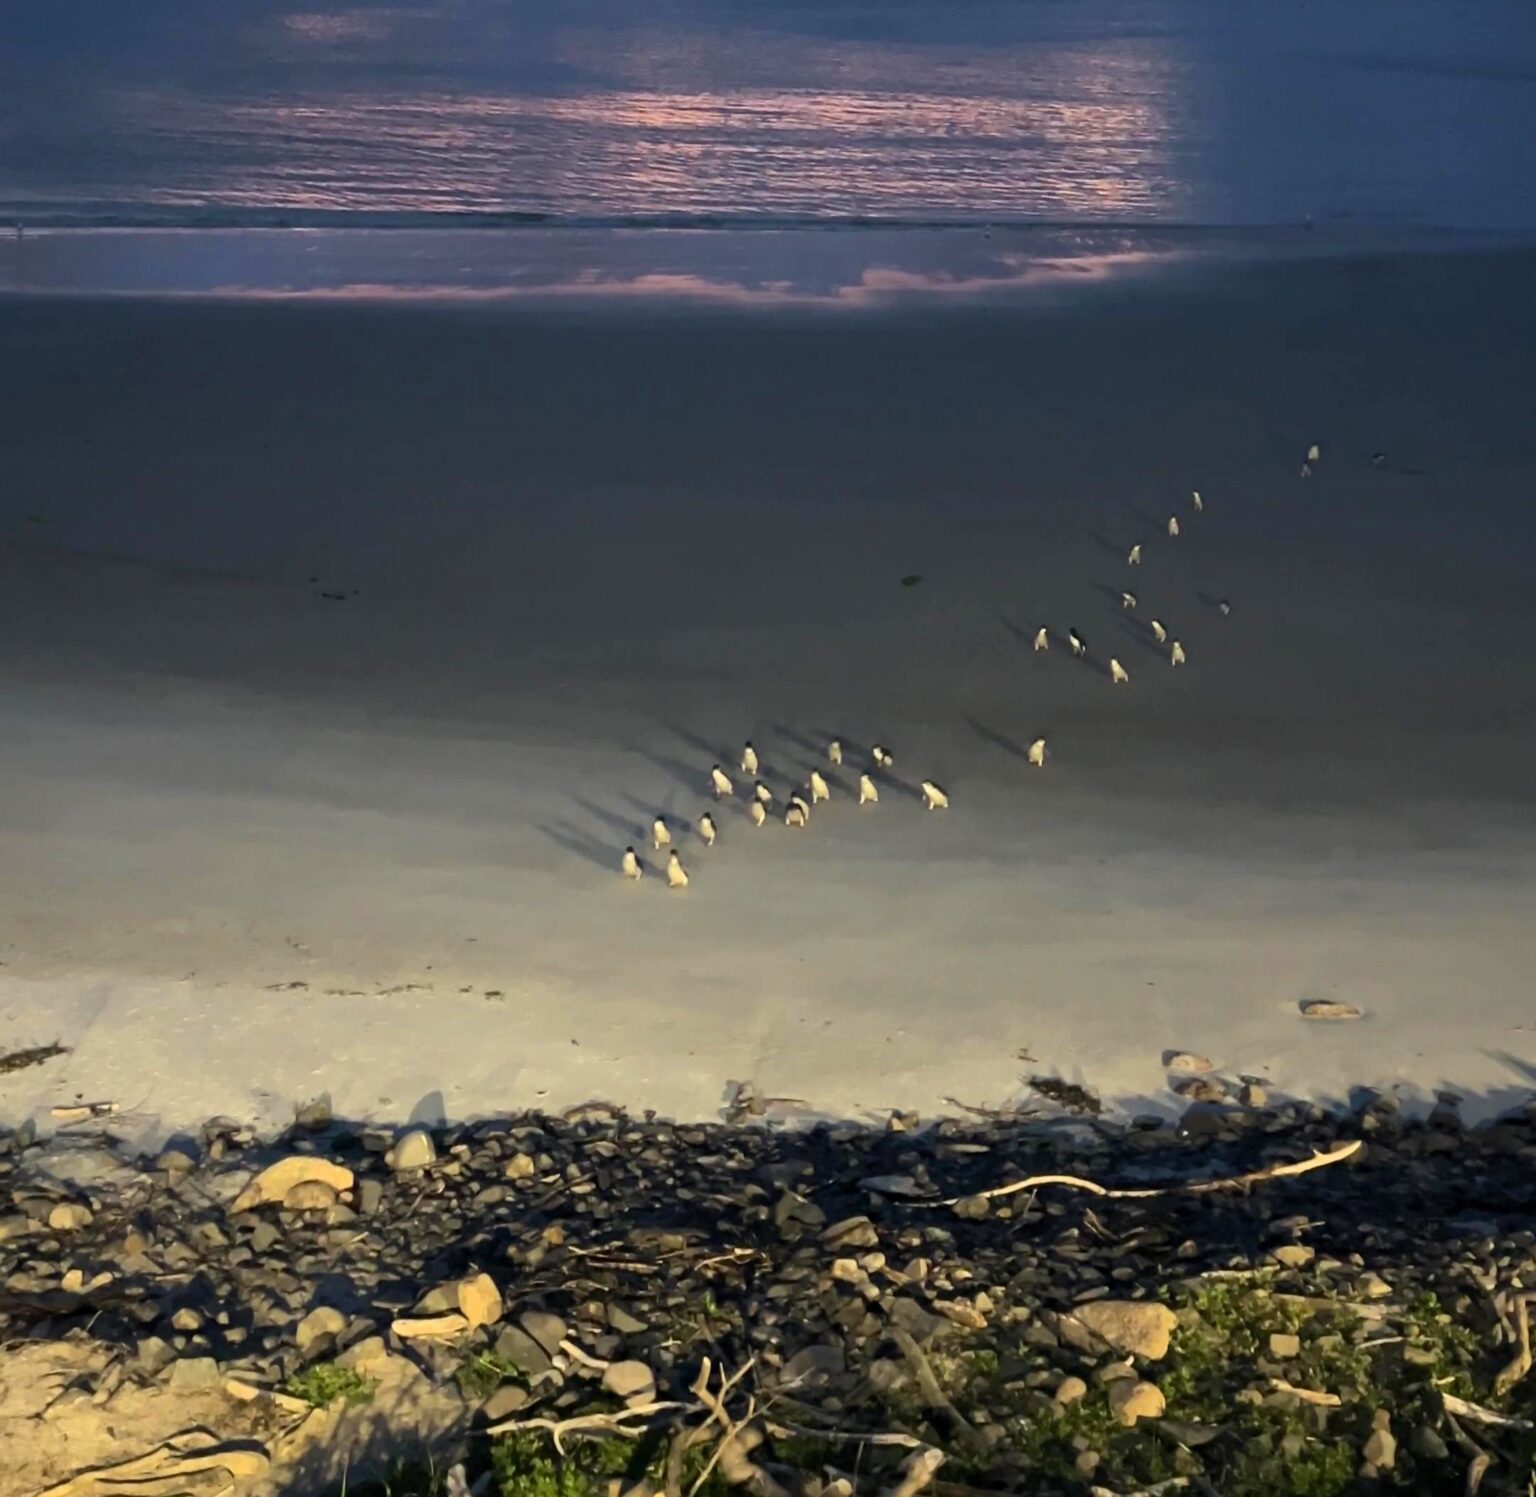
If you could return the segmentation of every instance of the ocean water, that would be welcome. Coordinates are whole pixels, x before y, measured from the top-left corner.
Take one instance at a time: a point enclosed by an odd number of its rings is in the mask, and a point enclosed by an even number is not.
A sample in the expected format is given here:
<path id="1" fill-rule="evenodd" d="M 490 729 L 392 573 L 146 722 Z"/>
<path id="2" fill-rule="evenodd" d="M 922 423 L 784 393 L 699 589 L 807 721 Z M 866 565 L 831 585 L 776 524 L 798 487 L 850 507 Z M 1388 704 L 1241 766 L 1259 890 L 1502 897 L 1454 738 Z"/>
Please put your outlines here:
<path id="1" fill-rule="evenodd" d="M 0 15 L 0 217 L 28 225 L 265 225 L 540 224 L 1041 223 L 1061 225 L 1354 226 L 1486 230 L 1536 227 L 1536 174 L 1521 168 L 1519 141 L 1536 139 L 1536 7 L 1528 0 L 837 0 L 411 0 L 265 0 L 197 6 L 173 0 L 8 0 Z"/>

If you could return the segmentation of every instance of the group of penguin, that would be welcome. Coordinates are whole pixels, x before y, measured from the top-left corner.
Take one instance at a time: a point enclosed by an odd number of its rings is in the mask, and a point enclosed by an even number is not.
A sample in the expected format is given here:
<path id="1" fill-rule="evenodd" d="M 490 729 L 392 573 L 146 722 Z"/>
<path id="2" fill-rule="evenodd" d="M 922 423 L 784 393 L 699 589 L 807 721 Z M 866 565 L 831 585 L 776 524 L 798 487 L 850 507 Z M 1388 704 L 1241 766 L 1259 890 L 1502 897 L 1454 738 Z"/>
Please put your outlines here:
<path id="1" fill-rule="evenodd" d="M 804 786 L 788 794 L 783 816 L 786 827 L 807 827 L 815 805 L 831 799 L 832 789 L 822 771 L 813 767 Z M 759 777 L 760 762 L 754 744 L 748 739 L 740 756 L 740 771 L 753 779 L 747 813 L 755 826 L 762 827 L 775 804 L 774 794 Z M 666 879 L 670 889 L 688 888 L 689 879 L 665 817 L 658 815 L 651 826 L 654 849 L 668 848 Z M 871 771 L 892 768 L 895 755 L 878 743 L 870 751 L 871 767 L 858 776 L 858 805 L 878 804 L 880 795 Z M 736 787 L 727 771 L 718 762 L 710 769 L 709 788 L 716 801 L 735 797 Z M 948 793 L 933 780 L 924 780 L 920 787 L 926 810 L 949 809 Z M 626 847 L 621 862 L 621 872 L 625 878 L 640 880 L 645 870 L 633 846 Z M 698 820 L 697 831 L 705 846 L 713 846 L 719 832 L 712 814 L 706 811 Z M 845 761 L 841 740 L 832 740 L 826 748 L 828 765 L 841 767 Z M 1045 744 L 1041 738 L 1030 750 L 1030 763 L 1044 766 Z"/>
<path id="2" fill-rule="evenodd" d="M 819 769 L 811 769 L 806 785 L 789 794 L 783 818 L 787 827 L 807 827 L 814 805 L 831 799 L 831 788 Z M 746 741 L 740 757 L 740 771 L 753 780 L 748 809 L 753 824 L 761 828 L 774 804 L 774 794 L 759 777 L 759 758 L 751 740 Z M 668 848 L 666 878 L 669 889 L 686 889 L 690 881 L 665 818 L 658 814 L 652 825 L 653 848 Z M 1168 645 L 1170 664 L 1177 667 L 1187 664 L 1187 654 L 1179 639 L 1169 640 L 1167 628 L 1157 619 L 1150 619 L 1147 624 L 1158 645 Z M 715 801 L 734 797 L 737 790 L 730 776 L 717 762 L 710 770 L 709 787 Z M 949 809 L 949 797 L 943 788 L 930 779 L 920 782 L 926 810 Z M 858 776 L 858 805 L 878 804 L 879 791 L 868 769 Z M 625 847 L 620 870 L 626 879 L 639 880 L 646 872 L 633 846 Z M 698 818 L 697 831 L 705 846 L 712 848 L 719 832 L 712 814 L 707 811 Z M 1047 757 L 1046 740 L 1041 736 L 1028 745 L 1027 760 L 1032 767 L 1043 768 Z M 871 748 L 871 770 L 890 769 L 895 757 L 878 743 Z M 1301 477 L 1310 478 L 1321 456 L 1320 444 L 1312 443 L 1301 466 Z M 1112 685 L 1128 684 L 1129 674 L 1117 658 L 1111 657 L 1108 663 Z M 1076 629 L 1067 629 L 1067 639 L 1074 657 L 1083 658 L 1088 649 Z M 843 747 L 838 739 L 827 744 L 827 762 L 834 767 L 843 765 Z M 1038 652 L 1050 649 L 1049 628 L 1042 625 L 1033 636 L 1033 650 Z M 1126 558 L 1128 566 L 1142 565 L 1143 542 L 1132 544 Z M 1179 516 L 1170 514 L 1166 529 L 1171 540 L 1181 536 Z M 1122 608 L 1133 611 L 1139 604 L 1136 594 L 1127 590 L 1121 592 Z M 1203 513 L 1205 505 L 1199 490 L 1190 493 L 1193 511 Z M 1216 604 L 1224 616 L 1230 613 L 1230 604 L 1224 598 Z"/>

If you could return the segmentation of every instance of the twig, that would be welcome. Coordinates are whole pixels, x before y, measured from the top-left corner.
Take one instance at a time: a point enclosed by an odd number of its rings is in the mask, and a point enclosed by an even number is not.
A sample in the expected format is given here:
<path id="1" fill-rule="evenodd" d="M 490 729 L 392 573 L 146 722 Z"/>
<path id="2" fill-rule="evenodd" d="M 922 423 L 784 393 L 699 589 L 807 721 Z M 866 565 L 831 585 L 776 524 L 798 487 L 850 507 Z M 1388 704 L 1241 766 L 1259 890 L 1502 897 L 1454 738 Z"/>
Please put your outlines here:
<path id="1" fill-rule="evenodd" d="M 581 1364 L 596 1370 L 606 1371 L 612 1364 L 588 1353 L 578 1345 L 568 1339 L 559 1341 L 559 1349 Z"/>
<path id="2" fill-rule="evenodd" d="M 913 1452 L 905 1464 L 902 1478 L 884 1497 L 914 1497 L 928 1486 L 945 1459 L 944 1452 L 932 1446 L 924 1446 Z"/>
<path id="3" fill-rule="evenodd" d="M 1068 1175 L 1048 1175 L 1032 1176 L 987 1190 L 934 1202 L 913 1202 L 913 1206 L 953 1206 L 962 1200 L 990 1200 L 1050 1184 L 1088 1192 L 1104 1198 L 1142 1199 L 1181 1194 L 1202 1194 L 1239 1189 L 1272 1179 L 1300 1175 L 1351 1158 L 1364 1147 L 1363 1140 L 1352 1140 L 1333 1149 L 1317 1153 L 1309 1160 L 1271 1165 L 1239 1176 L 1189 1182 L 1154 1188 L 1108 1188 L 1085 1178 Z"/>
<path id="4" fill-rule="evenodd" d="M 1464 1488 L 1465 1497 L 1476 1497 L 1483 1479 L 1492 1463 L 1492 1457 L 1467 1435 L 1453 1415 L 1447 1410 L 1446 1420 L 1456 1444 L 1470 1457 Z"/>
<path id="5" fill-rule="evenodd" d="M 1270 1378 L 1271 1390 L 1291 1393 L 1301 1401 L 1320 1407 L 1340 1407 L 1342 1400 L 1338 1395 L 1295 1386 L 1281 1378 Z"/>
<path id="6" fill-rule="evenodd" d="M 556 1448 L 562 1456 L 566 1453 L 562 1441 L 563 1435 L 601 1431 L 632 1439 L 638 1438 L 642 1430 L 626 1427 L 631 1420 L 647 1419 L 657 1413 L 693 1407 L 676 1401 L 657 1401 L 624 1409 L 611 1414 L 603 1413 L 578 1416 L 567 1420 L 555 1420 L 543 1417 L 507 1420 L 488 1427 L 480 1432 L 488 1436 L 523 1429 L 545 1429 L 550 1431 Z"/>
<path id="7" fill-rule="evenodd" d="M 903 1353 L 913 1370 L 924 1399 L 929 1407 L 943 1412 L 953 1423 L 958 1432 L 973 1449 L 984 1448 L 984 1443 L 973 1426 L 968 1422 L 941 1388 L 929 1362 L 913 1338 L 904 1328 L 893 1325 L 888 1328 L 889 1336 Z"/>
<path id="8" fill-rule="evenodd" d="M 1506 1414 L 1468 1401 L 1447 1393 L 1442 1393 L 1441 1397 L 1447 1413 L 1482 1424 L 1519 1429 L 1529 1429 L 1533 1426 L 1530 1420 Z"/>
<path id="9" fill-rule="evenodd" d="M 1501 1396 L 1507 1392 L 1531 1370 L 1532 1362 L 1529 1317 L 1529 1296 L 1522 1294 L 1514 1298 L 1515 1328 L 1518 1339 L 1518 1348 L 1515 1356 L 1495 1378 L 1493 1388 L 1495 1396 Z"/>
<path id="10" fill-rule="evenodd" d="M 848 1443 L 875 1446 L 893 1446 L 912 1449 L 921 1449 L 926 1442 L 903 1432 L 878 1432 L 866 1433 L 816 1430 L 775 1418 L 770 1425 L 770 1431 L 836 1443 Z"/>

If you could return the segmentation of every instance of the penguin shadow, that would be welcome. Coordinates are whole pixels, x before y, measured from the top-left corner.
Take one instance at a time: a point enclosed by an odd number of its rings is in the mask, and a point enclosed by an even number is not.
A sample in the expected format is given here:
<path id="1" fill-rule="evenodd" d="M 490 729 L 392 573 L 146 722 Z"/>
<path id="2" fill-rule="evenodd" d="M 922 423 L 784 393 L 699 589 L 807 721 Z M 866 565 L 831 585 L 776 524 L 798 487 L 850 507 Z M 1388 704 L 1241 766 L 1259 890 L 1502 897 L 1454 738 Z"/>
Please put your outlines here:
<path id="1" fill-rule="evenodd" d="M 1006 615 L 999 615 L 999 623 L 1016 641 L 1033 651 L 1036 630 L 1030 629 L 1017 623 Z M 1052 646 L 1062 645 L 1065 641 L 1053 631 L 1047 629 L 1047 637 Z"/>
<path id="2" fill-rule="evenodd" d="M 1096 530 L 1090 530 L 1085 533 L 1095 546 L 1105 553 L 1124 563 L 1131 548 L 1131 543 L 1118 544 Z"/>
<path id="3" fill-rule="evenodd" d="M 774 723 L 770 725 L 773 733 L 798 749 L 813 756 L 818 760 L 824 757 L 826 745 L 838 734 L 828 734 L 819 744 L 806 735 L 782 723 Z"/>
<path id="4" fill-rule="evenodd" d="M 1167 659 L 1166 647 L 1158 645 L 1147 624 L 1126 616 L 1118 621 L 1119 632 L 1132 643 L 1142 650 L 1161 659 Z"/>
<path id="5" fill-rule="evenodd" d="M 1028 763 L 1028 748 L 1003 733 L 984 724 L 972 716 L 966 715 L 963 719 L 973 734 L 1023 762 Z"/>
<path id="6" fill-rule="evenodd" d="M 1113 604 L 1117 612 L 1131 612 L 1124 605 L 1123 594 L 1127 591 L 1135 592 L 1130 588 L 1118 588 L 1111 585 L 1096 582 L 1091 584 L 1094 590 L 1107 600 Z"/>
<path id="7" fill-rule="evenodd" d="M 1222 606 L 1227 600 L 1203 591 L 1196 591 L 1196 597 L 1202 606 L 1220 615 L 1222 611 Z"/>
<path id="8" fill-rule="evenodd" d="M 868 772 L 872 780 L 882 792 L 888 789 L 903 797 L 922 803 L 924 798 L 919 787 L 895 775 L 888 769 L 871 767 Z"/>
<path id="9" fill-rule="evenodd" d="M 712 755 L 708 762 L 697 764 L 685 761 L 669 755 L 643 749 L 637 749 L 639 756 L 662 771 L 681 788 L 706 795 L 710 794 L 710 769 L 712 764 L 719 763 L 725 768 L 726 760 Z"/>
<path id="10" fill-rule="evenodd" d="M 610 811 L 580 797 L 573 797 L 574 803 L 588 816 L 608 829 L 617 837 L 622 837 L 626 843 L 637 843 L 649 837 L 649 823 Z"/>
<path id="11" fill-rule="evenodd" d="M 675 830 L 691 823 L 686 813 L 678 812 L 669 806 L 662 807 L 653 802 L 647 802 L 626 793 L 622 799 L 629 805 L 643 818 L 640 836 L 646 846 L 650 846 L 652 822 L 659 816 L 665 820 L 668 827 Z"/>
<path id="12" fill-rule="evenodd" d="M 1167 515 L 1160 518 L 1144 508 L 1128 501 L 1122 501 L 1121 508 L 1127 513 L 1132 516 L 1151 533 L 1166 532 L 1167 522 Z M 1122 558 L 1126 552 L 1121 552 Z"/>
<path id="13" fill-rule="evenodd" d="M 532 823 L 534 829 L 552 843 L 593 865 L 611 871 L 616 871 L 619 867 L 624 843 L 616 847 L 595 837 L 570 821 L 564 819 L 551 823 Z"/>
<path id="14" fill-rule="evenodd" d="M 1108 679 L 1113 675 L 1106 660 L 1102 660 L 1090 649 L 1076 659 L 1075 663 Z"/>
<path id="15" fill-rule="evenodd" d="M 669 725 L 669 731 L 683 743 L 708 759 L 703 771 L 706 778 L 711 764 L 718 763 L 729 772 L 739 766 L 740 747 L 733 751 L 688 730 Z"/>

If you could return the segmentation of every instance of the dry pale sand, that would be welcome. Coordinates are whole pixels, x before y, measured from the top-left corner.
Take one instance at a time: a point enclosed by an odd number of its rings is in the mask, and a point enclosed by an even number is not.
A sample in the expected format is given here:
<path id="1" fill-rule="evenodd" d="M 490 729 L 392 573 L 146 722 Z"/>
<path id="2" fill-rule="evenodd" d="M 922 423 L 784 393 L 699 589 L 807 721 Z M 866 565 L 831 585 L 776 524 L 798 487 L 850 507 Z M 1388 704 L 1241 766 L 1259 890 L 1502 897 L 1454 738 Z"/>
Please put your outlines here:
<path id="1" fill-rule="evenodd" d="M 11 539 L 0 553 L 0 1050 L 60 1039 L 72 1054 L 0 1081 L 7 1120 L 82 1096 L 116 1099 L 147 1136 L 220 1112 L 272 1122 L 322 1092 L 340 1112 L 388 1119 L 607 1098 L 685 1115 L 712 1114 L 733 1079 L 831 1116 L 1009 1100 L 1030 1070 L 1081 1077 L 1130 1110 L 1171 1106 L 1159 1056 L 1186 1047 L 1292 1092 L 1335 1098 L 1355 1083 L 1458 1088 L 1489 1108 L 1536 1075 L 1531 561 L 1536 257 L 1514 252 L 1236 265 L 1057 300 L 817 316 L 519 311 L 29 300 L 0 311 L 0 358 L 25 375 L 0 416 Z M 829 732 L 850 743 L 850 763 L 808 831 L 753 827 L 729 804 L 713 851 L 684 836 L 690 889 L 619 879 L 618 856 L 659 810 L 683 824 L 706 808 L 709 765 L 752 737 L 778 790 L 803 777 Z M 1190 653 L 1174 672 L 1108 596 L 1129 582 Z M 878 808 L 852 805 L 853 750 L 879 739 L 897 754 Z M 1082 630 L 1094 660 L 1027 648 L 1036 625 Z M 1303 1023 L 1304 998 L 1341 997 L 1367 1010 L 1354 1026 Z M 911 788 L 930 775 L 950 790 L 952 810 L 925 815 Z M 1021 759 L 1039 733 L 1053 750 L 1044 773 Z M 1313 480 L 1297 474 L 1312 439 L 1326 448 Z M 1131 672 L 1119 689 L 1101 671 L 1111 653 Z"/>

